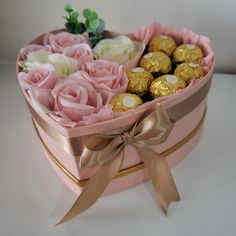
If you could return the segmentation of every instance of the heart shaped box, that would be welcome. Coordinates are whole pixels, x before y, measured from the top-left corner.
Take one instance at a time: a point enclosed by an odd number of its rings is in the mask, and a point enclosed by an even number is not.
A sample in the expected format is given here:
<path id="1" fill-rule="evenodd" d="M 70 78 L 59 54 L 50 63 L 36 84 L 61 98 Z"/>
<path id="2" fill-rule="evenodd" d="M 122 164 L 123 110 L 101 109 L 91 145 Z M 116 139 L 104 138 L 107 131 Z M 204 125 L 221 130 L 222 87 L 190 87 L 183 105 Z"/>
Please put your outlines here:
<path id="1" fill-rule="evenodd" d="M 194 147 L 199 139 L 202 132 L 204 118 L 206 113 L 207 97 L 206 95 L 195 107 L 192 111 L 176 122 L 169 136 L 165 142 L 153 148 L 165 157 L 170 167 L 174 165 L 186 157 Z M 49 162 L 55 171 L 65 184 L 74 192 L 79 195 L 84 186 L 88 180 L 93 175 L 95 168 L 79 169 L 79 155 L 72 155 L 65 151 L 58 142 L 45 132 L 41 125 L 39 125 L 37 119 L 33 119 L 33 124 L 38 135 L 44 152 Z M 172 107 L 180 105 L 198 93 L 202 89 L 207 86 L 208 88 L 206 94 L 207 96 L 213 74 L 215 62 L 214 55 L 211 48 L 209 39 L 204 36 L 200 36 L 188 30 L 184 29 L 168 28 L 157 25 L 158 30 L 149 35 L 149 39 L 155 35 L 166 34 L 171 36 L 178 42 L 198 44 L 203 49 L 206 60 L 205 65 L 208 69 L 204 77 L 191 86 L 189 86 L 179 93 L 172 95 L 160 102 L 163 108 L 168 109 Z M 113 130 L 133 124 L 141 112 L 148 108 L 148 105 L 142 105 L 144 108 L 121 117 L 91 125 L 72 128 L 65 128 L 59 125 L 46 114 L 36 112 L 39 120 L 43 120 L 50 128 L 67 138 L 80 137 Z M 103 194 L 108 194 L 122 190 L 138 184 L 149 179 L 148 174 L 136 151 L 132 145 L 127 145 L 125 149 L 125 155 L 123 164 L 121 169 L 108 186 Z M 42 44 L 44 34 L 29 42 L 31 44 Z M 28 104 L 33 107 L 31 100 L 26 92 L 23 92 Z M 111 32 L 105 32 L 109 35 L 117 35 L 117 33 Z M 137 39 L 134 34 L 130 34 L 129 37 Z M 61 32 L 62 30 L 51 31 L 54 33 Z M 17 65 L 17 75 L 20 69 Z M 142 29 L 144 33 L 146 29 Z"/>

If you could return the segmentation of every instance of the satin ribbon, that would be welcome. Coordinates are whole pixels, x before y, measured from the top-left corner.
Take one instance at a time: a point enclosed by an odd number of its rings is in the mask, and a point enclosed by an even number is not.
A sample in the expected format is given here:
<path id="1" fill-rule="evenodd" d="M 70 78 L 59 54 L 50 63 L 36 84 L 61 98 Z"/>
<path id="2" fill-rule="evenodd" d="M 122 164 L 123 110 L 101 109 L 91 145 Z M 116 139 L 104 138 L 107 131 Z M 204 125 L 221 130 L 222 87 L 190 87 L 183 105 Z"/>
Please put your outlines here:
<path id="1" fill-rule="evenodd" d="M 157 145 L 162 143 L 166 140 L 174 125 L 170 120 L 165 110 L 161 106 L 160 104 L 156 104 L 139 117 L 131 129 L 115 134 L 101 134 L 88 137 L 85 143 L 85 147 L 80 158 L 80 167 L 84 168 L 100 166 L 85 186 L 82 192 L 72 207 L 68 212 L 57 224 L 58 225 L 63 223 L 82 213 L 94 204 L 96 201 L 102 194 L 112 179 L 119 171 L 122 165 L 124 158 L 124 152 L 125 146 L 129 144 L 134 146 L 148 171 L 151 179 L 158 199 L 163 212 L 167 215 L 168 207 L 172 201 L 179 201 L 180 197 L 167 163 L 161 155 L 152 148 L 153 145 Z"/>

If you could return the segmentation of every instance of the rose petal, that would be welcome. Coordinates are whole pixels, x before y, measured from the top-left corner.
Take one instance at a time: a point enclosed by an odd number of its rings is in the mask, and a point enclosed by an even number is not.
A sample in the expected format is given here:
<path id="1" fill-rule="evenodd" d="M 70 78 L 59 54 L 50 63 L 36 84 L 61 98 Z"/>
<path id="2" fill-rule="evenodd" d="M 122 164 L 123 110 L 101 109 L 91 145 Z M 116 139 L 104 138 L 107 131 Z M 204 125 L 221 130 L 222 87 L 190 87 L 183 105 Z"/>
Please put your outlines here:
<path id="1" fill-rule="evenodd" d="M 90 44 L 89 40 L 88 39 L 88 35 L 87 33 L 81 34 L 74 34 L 66 32 L 61 32 L 56 34 L 50 33 L 46 34 L 43 41 L 44 43 L 44 45 L 49 46 L 52 50 L 53 52 L 58 53 L 62 53 L 64 48 L 72 46 L 76 44 L 84 43 L 89 44 Z"/>
<path id="2" fill-rule="evenodd" d="M 51 106 L 50 99 L 50 94 L 51 90 L 47 89 L 32 88 L 28 90 L 28 93 L 31 99 L 32 104 L 35 110 L 40 113 L 49 113 L 50 107 Z"/>
<path id="3" fill-rule="evenodd" d="M 50 51 L 50 48 L 46 46 L 35 44 L 30 44 L 20 50 L 20 60 L 25 60 L 27 59 L 27 55 L 32 52 L 41 50 L 46 51 Z"/>
<path id="4" fill-rule="evenodd" d="M 57 82 L 59 78 L 55 74 L 53 66 L 49 64 L 43 64 L 45 65 L 41 65 L 37 68 L 28 72 L 29 73 L 21 72 L 18 75 L 18 77 L 19 81 L 23 89 L 29 89 L 33 87 L 43 88 L 48 89 L 52 89 L 55 85 Z"/>

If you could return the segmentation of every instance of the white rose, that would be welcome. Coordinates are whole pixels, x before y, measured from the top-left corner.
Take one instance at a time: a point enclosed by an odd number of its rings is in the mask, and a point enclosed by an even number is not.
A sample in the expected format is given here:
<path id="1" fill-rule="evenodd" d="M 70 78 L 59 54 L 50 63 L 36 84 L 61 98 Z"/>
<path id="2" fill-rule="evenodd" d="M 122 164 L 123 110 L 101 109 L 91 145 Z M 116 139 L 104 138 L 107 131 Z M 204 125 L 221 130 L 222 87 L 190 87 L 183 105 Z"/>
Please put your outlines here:
<path id="1" fill-rule="evenodd" d="M 66 76 L 71 74 L 75 72 L 75 65 L 74 60 L 62 54 L 52 54 L 48 56 L 48 62 L 54 66 L 55 73 L 59 76 Z"/>
<path id="2" fill-rule="evenodd" d="M 43 50 L 39 50 L 37 51 L 31 52 L 27 55 L 27 59 L 24 61 L 20 61 L 19 64 L 23 69 L 25 71 L 30 71 L 36 69 L 41 65 L 44 64 L 48 64 L 48 63 L 53 65 L 55 72 L 58 76 L 66 76 L 75 72 L 75 64 L 74 60 L 62 54 L 54 54 L 48 51 Z"/>
<path id="3" fill-rule="evenodd" d="M 102 40 L 94 47 L 93 52 L 95 58 L 98 59 L 104 59 L 114 61 L 120 64 L 124 64 L 126 63 L 134 57 L 138 52 L 138 42 L 132 41 L 129 37 L 125 36 L 118 36 L 110 39 L 106 39 Z"/>
<path id="4" fill-rule="evenodd" d="M 50 51 L 40 50 L 32 52 L 31 52 L 27 55 L 27 59 L 24 61 L 20 61 L 19 64 L 25 71 L 30 71 L 36 69 L 41 65 L 43 64 L 47 64 L 48 62 L 48 57 L 51 53 Z"/>

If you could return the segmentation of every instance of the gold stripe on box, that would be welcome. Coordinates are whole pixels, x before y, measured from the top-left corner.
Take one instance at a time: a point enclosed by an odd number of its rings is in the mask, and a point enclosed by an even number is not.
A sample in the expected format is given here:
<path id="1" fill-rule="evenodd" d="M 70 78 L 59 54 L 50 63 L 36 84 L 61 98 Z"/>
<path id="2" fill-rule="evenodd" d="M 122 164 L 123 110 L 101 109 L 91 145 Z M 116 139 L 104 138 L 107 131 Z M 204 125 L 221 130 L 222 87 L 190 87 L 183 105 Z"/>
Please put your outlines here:
<path id="1" fill-rule="evenodd" d="M 76 184 L 81 187 L 85 186 L 85 185 L 89 179 L 84 179 L 80 180 L 76 177 L 60 162 L 58 160 L 52 153 L 49 149 L 48 147 L 43 140 L 37 128 L 34 119 L 33 122 L 34 127 L 44 149 L 47 153 L 51 159 L 62 172 L 68 177 Z M 208 109 L 205 109 L 204 113 L 201 119 L 195 128 L 184 138 L 179 142 L 161 153 L 159 154 L 165 158 L 179 149 L 194 137 L 197 132 L 199 131 L 203 124 L 206 114 L 206 110 Z M 144 166 L 143 162 L 141 162 L 133 166 L 120 170 L 116 176 L 115 175 L 114 179 L 122 177 L 140 170 L 144 168 Z"/>

